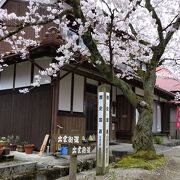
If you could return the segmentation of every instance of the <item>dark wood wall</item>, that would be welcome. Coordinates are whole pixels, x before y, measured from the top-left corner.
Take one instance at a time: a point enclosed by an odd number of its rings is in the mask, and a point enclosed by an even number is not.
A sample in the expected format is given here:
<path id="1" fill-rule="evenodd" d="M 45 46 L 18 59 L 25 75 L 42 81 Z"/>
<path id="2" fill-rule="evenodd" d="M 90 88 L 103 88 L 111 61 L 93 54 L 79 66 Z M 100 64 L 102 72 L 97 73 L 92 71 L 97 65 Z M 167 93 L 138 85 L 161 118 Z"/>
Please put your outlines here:
<path id="1" fill-rule="evenodd" d="M 21 141 L 27 141 L 31 143 L 35 143 L 37 149 L 39 149 L 46 133 L 50 134 L 51 122 L 51 103 L 52 97 L 51 89 L 50 85 L 42 85 L 42 86 L 33 90 L 26 94 L 20 94 L 19 92 L 11 90 L 0 91 L 0 136 L 17 135 L 23 140 Z"/>
<path id="2" fill-rule="evenodd" d="M 134 118 L 134 111 L 135 111 L 133 107 L 125 97 L 121 95 L 118 95 L 117 98 L 117 109 L 116 126 L 116 135 L 118 140 L 127 139 L 131 139 L 132 133 L 133 133 L 133 129 L 132 127 L 135 120 Z"/>
<path id="3" fill-rule="evenodd" d="M 80 135 L 85 136 L 85 128 L 86 118 L 82 116 L 82 117 L 76 115 L 72 116 L 68 115 L 66 116 L 62 115 L 58 115 L 57 120 L 57 124 L 61 126 L 63 128 L 60 131 L 61 134 L 74 135 Z"/>
<path id="4" fill-rule="evenodd" d="M 85 98 L 85 107 L 86 123 L 86 136 L 89 137 L 89 135 L 96 134 L 97 134 L 97 94 L 90 93 L 86 93 Z"/>
<path id="5" fill-rule="evenodd" d="M 161 115 L 162 129 L 162 133 L 165 134 L 169 133 L 170 131 L 170 104 L 165 103 L 161 103 Z"/>

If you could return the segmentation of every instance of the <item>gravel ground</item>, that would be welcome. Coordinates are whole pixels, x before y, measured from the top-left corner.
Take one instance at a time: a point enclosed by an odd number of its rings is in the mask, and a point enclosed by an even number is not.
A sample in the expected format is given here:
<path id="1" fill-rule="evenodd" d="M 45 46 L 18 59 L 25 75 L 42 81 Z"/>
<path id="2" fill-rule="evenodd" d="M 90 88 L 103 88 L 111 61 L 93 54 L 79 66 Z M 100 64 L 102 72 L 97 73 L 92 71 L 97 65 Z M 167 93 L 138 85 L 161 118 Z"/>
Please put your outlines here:
<path id="1" fill-rule="evenodd" d="M 124 169 L 120 168 L 116 169 L 110 169 L 110 173 L 108 175 L 102 176 L 96 176 L 95 173 L 95 169 L 88 171 L 82 172 L 77 175 L 77 180 L 180 180 L 180 146 L 178 146 L 176 147 L 166 151 L 163 153 L 167 158 L 168 160 L 166 166 L 162 168 L 155 170 L 151 171 L 140 169 L 134 169 L 136 168 L 128 169 Z M 68 177 L 62 177 L 64 178 L 60 178 L 57 180 L 68 180 Z"/>

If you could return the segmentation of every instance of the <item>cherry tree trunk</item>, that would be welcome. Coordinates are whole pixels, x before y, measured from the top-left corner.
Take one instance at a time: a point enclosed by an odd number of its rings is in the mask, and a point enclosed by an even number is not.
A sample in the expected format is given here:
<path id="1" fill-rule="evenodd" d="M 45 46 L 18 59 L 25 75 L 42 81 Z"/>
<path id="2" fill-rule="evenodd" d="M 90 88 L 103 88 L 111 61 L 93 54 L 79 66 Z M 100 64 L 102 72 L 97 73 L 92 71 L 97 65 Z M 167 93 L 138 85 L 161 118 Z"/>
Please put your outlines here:
<path id="1" fill-rule="evenodd" d="M 155 151 L 153 143 L 152 129 L 153 121 L 153 107 L 154 87 L 156 78 L 155 71 L 156 70 L 151 70 L 153 71 L 146 72 L 143 82 L 144 90 L 144 97 L 139 107 L 137 107 L 139 114 L 139 116 L 137 124 L 134 132 L 133 141 L 133 147 L 135 151 L 135 152 L 144 151 Z"/>
<path id="2" fill-rule="evenodd" d="M 135 129 L 133 140 L 133 147 L 135 151 L 135 152 L 144 151 L 154 151 L 153 139 L 152 134 L 152 130 L 153 114 L 149 109 L 145 109 L 145 108 L 139 113 L 139 117 L 138 122 Z"/>

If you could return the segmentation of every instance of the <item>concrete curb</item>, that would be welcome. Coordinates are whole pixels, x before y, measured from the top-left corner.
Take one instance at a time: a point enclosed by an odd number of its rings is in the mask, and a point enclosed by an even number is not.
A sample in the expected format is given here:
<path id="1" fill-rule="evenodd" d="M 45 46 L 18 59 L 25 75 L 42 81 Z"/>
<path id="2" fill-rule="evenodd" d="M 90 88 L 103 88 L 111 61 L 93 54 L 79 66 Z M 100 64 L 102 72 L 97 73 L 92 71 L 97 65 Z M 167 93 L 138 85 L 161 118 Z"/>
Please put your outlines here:
<path id="1" fill-rule="evenodd" d="M 7 165 L 7 166 L 0 167 L 0 179 L 11 179 L 17 175 L 24 174 L 28 174 L 34 172 L 36 172 L 37 168 L 36 170 L 36 163 L 34 162 L 24 162 L 20 163 L 11 165 Z"/>

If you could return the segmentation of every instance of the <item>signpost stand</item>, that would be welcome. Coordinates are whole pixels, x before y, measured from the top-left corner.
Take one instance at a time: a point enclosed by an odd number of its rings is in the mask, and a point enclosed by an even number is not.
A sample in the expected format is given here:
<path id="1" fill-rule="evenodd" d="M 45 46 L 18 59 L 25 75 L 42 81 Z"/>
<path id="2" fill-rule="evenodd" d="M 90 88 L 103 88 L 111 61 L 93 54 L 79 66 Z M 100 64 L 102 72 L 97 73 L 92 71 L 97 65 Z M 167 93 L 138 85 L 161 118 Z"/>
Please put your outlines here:
<path id="1" fill-rule="evenodd" d="M 64 155 L 70 155 L 70 159 L 69 176 L 69 180 L 76 180 L 77 168 L 77 155 L 81 155 L 90 154 L 92 150 L 92 146 L 89 144 L 83 144 L 82 140 L 82 136 L 78 135 L 72 135 L 60 134 L 62 135 L 57 135 L 59 136 L 54 135 L 54 139 L 56 140 L 58 144 L 63 144 L 68 146 L 68 149 L 66 150 Z"/>
<path id="2" fill-rule="evenodd" d="M 106 85 L 102 85 L 98 87 L 98 110 L 97 137 L 97 141 L 96 160 L 97 158 L 96 167 L 96 175 L 103 175 L 109 172 L 109 130 L 110 112 L 110 90 L 109 86 Z"/>
<path id="3" fill-rule="evenodd" d="M 69 180 L 76 180 L 77 168 L 77 155 L 71 155 L 70 157 L 70 161 L 69 176 Z"/>

